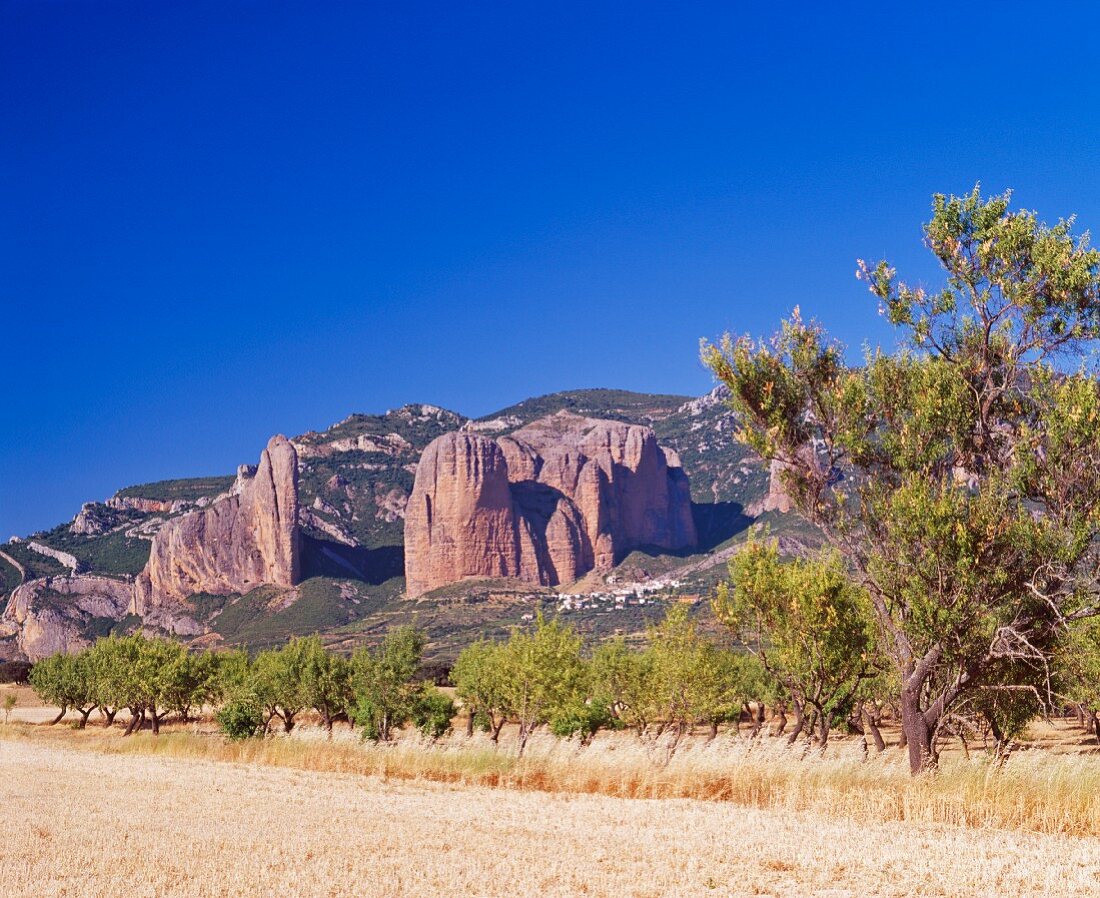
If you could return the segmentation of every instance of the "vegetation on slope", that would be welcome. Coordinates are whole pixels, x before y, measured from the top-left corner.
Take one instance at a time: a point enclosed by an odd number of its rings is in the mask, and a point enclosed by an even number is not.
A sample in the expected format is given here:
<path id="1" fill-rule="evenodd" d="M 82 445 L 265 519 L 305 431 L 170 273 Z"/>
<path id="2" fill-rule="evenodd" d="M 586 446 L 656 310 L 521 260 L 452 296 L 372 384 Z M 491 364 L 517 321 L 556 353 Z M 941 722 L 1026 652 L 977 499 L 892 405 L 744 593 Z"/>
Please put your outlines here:
<path id="1" fill-rule="evenodd" d="M 503 419 L 518 419 L 519 424 L 509 425 L 502 433 L 543 417 L 565 410 L 582 416 L 635 423 L 650 423 L 664 418 L 689 401 L 691 397 L 668 394 L 649 394 L 616 389 L 597 388 L 558 392 L 528 399 L 476 419 L 481 422 Z"/>
<path id="2" fill-rule="evenodd" d="M 82 570 L 114 576 L 135 575 L 140 572 L 149 559 L 151 540 L 134 537 L 127 537 L 123 528 L 99 535 L 72 534 L 68 524 L 61 524 L 52 530 L 39 534 L 35 538 L 38 542 L 73 555 L 82 563 Z"/>
<path id="3" fill-rule="evenodd" d="M 118 491 L 115 495 L 121 498 L 142 498 L 160 501 L 182 501 L 193 502 L 203 497 L 214 496 L 224 492 L 231 487 L 235 479 L 233 475 L 172 479 L 129 486 Z"/>

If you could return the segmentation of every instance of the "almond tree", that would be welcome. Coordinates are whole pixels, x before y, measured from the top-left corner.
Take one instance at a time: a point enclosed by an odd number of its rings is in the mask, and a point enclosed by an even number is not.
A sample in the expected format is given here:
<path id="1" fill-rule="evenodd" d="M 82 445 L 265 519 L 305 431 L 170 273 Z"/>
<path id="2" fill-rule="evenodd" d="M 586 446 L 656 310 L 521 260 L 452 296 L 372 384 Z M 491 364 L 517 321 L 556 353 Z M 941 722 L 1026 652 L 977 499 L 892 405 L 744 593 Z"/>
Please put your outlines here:
<path id="1" fill-rule="evenodd" d="M 540 612 L 532 632 L 515 629 L 505 646 L 502 666 L 507 675 L 505 691 L 508 715 L 519 723 L 518 755 L 522 757 L 530 735 L 539 727 L 550 722 L 557 712 L 574 705 L 584 694 L 585 672 L 580 653 L 583 640 L 570 628 L 556 620 L 546 621 Z"/>
<path id="2" fill-rule="evenodd" d="M 351 660 L 351 681 L 354 698 L 354 720 L 362 729 L 365 737 L 373 741 L 390 741 L 393 731 L 410 721 L 420 706 L 419 701 L 425 690 L 422 683 L 414 679 L 421 660 L 425 638 L 421 630 L 407 625 L 391 629 L 375 651 L 365 647 L 356 651 Z"/>
<path id="3" fill-rule="evenodd" d="M 451 671 L 451 679 L 455 683 L 457 695 L 467 712 L 467 736 L 472 738 L 475 725 L 488 731 L 493 742 L 497 743 L 501 731 L 507 720 L 508 706 L 508 679 L 505 664 L 505 645 L 491 640 L 480 640 L 469 645 L 460 652 Z"/>
<path id="4" fill-rule="evenodd" d="M 795 712 L 795 726 L 787 741 L 794 743 L 806 725 L 806 709 L 816 711 L 817 739 L 824 749 L 833 723 L 848 717 L 862 681 L 873 675 L 874 632 L 866 592 L 851 582 L 838 558 L 830 555 L 820 559 L 780 561 L 776 540 L 752 540 L 729 560 L 730 582 L 720 584 L 713 605 L 716 614 L 788 693 Z"/>
<path id="5" fill-rule="evenodd" d="M 1091 734 L 1100 746 L 1100 618 L 1092 618 L 1074 629 L 1061 648 L 1058 667 L 1060 676 L 1062 694 L 1077 710 L 1079 720 L 1085 730 Z"/>
<path id="6" fill-rule="evenodd" d="M 858 267 L 885 315 L 908 342 L 896 354 L 870 353 L 863 367 L 848 366 L 841 347 L 796 313 L 770 343 L 726 337 L 719 346 L 703 344 L 703 359 L 730 391 L 745 441 L 776 468 L 797 507 L 843 555 L 868 595 L 900 684 L 902 718 L 913 772 L 935 765 L 938 729 L 955 704 L 974 690 L 1010 692 L 1020 685 L 1003 678 L 1021 664 L 1045 672 L 1066 626 L 1096 613 L 1097 558 L 1093 546 L 1100 517 L 1100 393 L 1092 375 L 1079 366 L 1100 335 L 1100 254 L 1071 232 L 1072 219 L 1048 228 L 1030 211 L 1010 212 L 1008 194 L 983 200 L 977 188 L 965 197 L 936 195 L 924 238 L 947 276 L 936 291 L 904 284 L 886 262 Z"/>
<path id="7" fill-rule="evenodd" d="M 79 728 L 84 729 L 90 714 L 96 707 L 94 692 L 90 683 L 88 666 L 84 654 L 73 655 L 58 653 L 38 661 L 31 670 L 30 684 L 41 699 L 60 708 L 60 713 L 49 723 L 56 724 L 61 721 L 70 708 L 76 710 L 80 715 Z"/>

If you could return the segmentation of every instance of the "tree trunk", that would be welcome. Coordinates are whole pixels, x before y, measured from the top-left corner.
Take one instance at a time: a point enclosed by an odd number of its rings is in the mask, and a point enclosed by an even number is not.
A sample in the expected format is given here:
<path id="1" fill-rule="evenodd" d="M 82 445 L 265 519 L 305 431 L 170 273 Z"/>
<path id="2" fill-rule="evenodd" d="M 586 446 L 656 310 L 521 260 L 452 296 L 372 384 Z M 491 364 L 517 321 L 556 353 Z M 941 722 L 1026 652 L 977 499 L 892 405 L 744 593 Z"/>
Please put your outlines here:
<path id="1" fill-rule="evenodd" d="M 154 736 L 159 736 L 160 722 L 160 715 L 155 708 L 149 711 L 152 732 Z"/>
<path id="2" fill-rule="evenodd" d="M 789 744 L 794 744 L 800 735 L 805 725 L 804 706 L 796 700 L 793 704 L 795 719 L 794 728 L 787 740 Z"/>
<path id="3" fill-rule="evenodd" d="M 472 738 L 474 734 L 475 716 L 472 710 L 468 715 L 466 725 L 466 738 Z"/>
<path id="4" fill-rule="evenodd" d="M 140 730 L 144 722 L 145 713 L 144 709 L 134 708 L 130 708 L 131 718 L 123 736 L 128 736 Z"/>
<path id="5" fill-rule="evenodd" d="M 91 713 L 96 708 L 90 707 L 86 710 L 78 708 L 78 712 L 82 716 L 78 724 L 78 729 L 85 729 Z"/>
<path id="6" fill-rule="evenodd" d="M 822 753 L 826 749 L 830 731 L 830 727 L 829 716 L 822 711 L 819 716 L 819 729 L 818 731 Z"/>
<path id="7" fill-rule="evenodd" d="M 101 708 L 101 713 L 104 719 L 104 726 L 108 728 L 112 726 L 118 709 L 105 708 Z"/>
<path id="8" fill-rule="evenodd" d="M 989 714 L 987 721 L 994 739 L 994 755 L 999 758 L 1004 754 L 1006 747 L 1006 741 L 999 725 L 995 718 Z"/>
<path id="9" fill-rule="evenodd" d="M 61 721 L 64 717 L 68 710 L 67 706 L 62 706 L 59 714 L 55 718 L 50 721 L 50 726 L 55 725 Z"/>
<path id="10" fill-rule="evenodd" d="M 757 737 L 764 726 L 766 719 L 766 707 L 763 702 L 759 702 L 756 711 L 754 726 L 750 735 L 752 737 Z"/>
<path id="11" fill-rule="evenodd" d="M 709 735 L 708 742 L 712 741 L 716 738 L 718 734 L 719 724 L 717 720 L 713 720 L 710 722 Z"/>
<path id="12" fill-rule="evenodd" d="M 865 708 L 864 713 L 867 724 L 867 729 L 871 731 L 871 737 L 875 742 L 875 752 L 884 752 L 887 748 L 887 741 L 882 738 L 882 733 L 879 729 L 878 716 L 878 712 L 874 715 L 868 714 Z"/>
<path id="13" fill-rule="evenodd" d="M 519 731 L 519 738 L 518 753 L 517 757 L 522 757 L 530 734 L 530 731 L 526 723 L 521 721 Z"/>
<path id="14" fill-rule="evenodd" d="M 779 725 L 773 735 L 776 736 L 781 736 L 784 732 L 788 722 L 785 705 L 781 703 L 775 706 L 775 715 L 779 721 Z"/>
<path id="15" fill-rule="evenodd" d="M 501 731 L 506 721 L 506 719 L 503 714 L 500 719 L 495 724 L 492 731 L 491 740 L 494 743 L 498 743 Z"/>
<path id="16" fill-rule="evenodd" d="M 916 775 L 935 766 L 935 758 L 931 741 L 931 729 L 925 716 L 919 706 L 919 693 L 906 688 L 902 693 L 902 724 L 908 750 L 911 773 Z"/>

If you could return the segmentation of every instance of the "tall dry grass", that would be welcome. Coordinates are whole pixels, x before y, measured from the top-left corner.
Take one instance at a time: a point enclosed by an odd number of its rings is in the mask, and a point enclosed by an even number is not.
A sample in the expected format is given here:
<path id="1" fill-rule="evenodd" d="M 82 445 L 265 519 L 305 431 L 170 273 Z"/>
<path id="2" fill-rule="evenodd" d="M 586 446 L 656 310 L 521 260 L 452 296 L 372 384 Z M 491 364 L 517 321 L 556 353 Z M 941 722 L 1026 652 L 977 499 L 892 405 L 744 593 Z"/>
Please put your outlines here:
<path id="1" fill-rule="evenodd" d="M 688 742 L 671 755 L 661 743 L 644 743 L 627 734 L 604 734 L 587 748 L 543 734 L 533 737 L 522 759 L 506 741 L 497 747 L 480 734 L 471 739 L 458 736 L 434 745 L 409 736 L 391 745 L 363 744 L 346 728 L 330 741 L 320 730 L 304 726 L 291 735 L 232 743 L 195 725 L 153 736 L 120 737 L 117 731 L 14 726 L 0 727 L 0 738 L 26 740 L 48 739 L 113 755 L 143 755 L 196 759 L 378 777 L 384 780 L 416 780 L 466 785 L 644 799 L 690 799 L 725 802 L 754 808 L 817 812 L 837 819 L 888 822 L 895 821 L 1087 836 L 1100 835 L 1100 756 L 1056 754 L 1044 751 L 1019 751 L 1001 765 L 982 755 L 947 759 L 935 775 L 911 778 L 903 753 L 894 749 L 865 757 L 854 740 L 833 742 L 824 756 L 776 739 L 722 736 L 711 742 Z"/>

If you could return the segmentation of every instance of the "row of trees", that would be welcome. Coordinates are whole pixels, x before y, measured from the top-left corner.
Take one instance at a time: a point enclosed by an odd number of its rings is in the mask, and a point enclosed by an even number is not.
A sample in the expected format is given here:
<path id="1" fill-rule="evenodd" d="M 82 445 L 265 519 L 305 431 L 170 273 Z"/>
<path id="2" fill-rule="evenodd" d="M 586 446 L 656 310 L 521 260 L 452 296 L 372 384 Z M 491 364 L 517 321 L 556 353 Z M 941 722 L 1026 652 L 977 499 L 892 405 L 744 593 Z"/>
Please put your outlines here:
<path id="1" fill-rule="evenodd" d="M 671 734 L 670 749 L 696 725 L 708 726 L 713 737 L 721 723 L 737 722 L 747 713 L 756 733 L 764 723 L 764 704 L 775 696 L 774 685 L 759 661 L 750 655 L 717 645 L 701 634 L 686 605 L 672 605 L 662 622 L 650 627 L 646 648 L 633 650 L 621 638 L 607 642 L 585 655 L 580 637 L 567 625 L 539 617 L 531 631 L 516 630 L 506 642 L 480 641 L 460 653 L 451 674 L 458 695 L 469 712 L 468 733 L 479 725 L 496 741 L 506 721 L 517 723 L 521 756 L 532 732 L 545 725 L 558 737 L 579 736 L 583 744 L 602 728 L 632 728 L 639 736 Z"/>
<path id="2" fill-rule="evenodd" d="M 561 621 L 538 618 L 530 630 L 515 630 L 507 641 L 478 641 L 460 653 L 451 676 L 467 714 L 467 735 L 480 726 L 496 743 L 506 722 L 516 724 L 521 756 L 532 733 L 542 727 L 587 744 L 600 729 L 630 729 L 643 739 L 664 737 L 670 754 L 685 734 L 703 725 L 714 738 L 722 724 L 748 723 L 752 737 L 760 733 L 816 741 L 823 750 L 837 724 L 861 733 L 881 751 L 887 746 L 879 728 L 885 710 L 900 714 L 898 685 L 878 646 L 869 597 L 848 575 L 836 553 L 809 559 L 782 560 L 774 541 L 754 539 L 730 561 L 730 580 L 719 588 L 713 611 L 739 644 L 736 648 L 708 639 L 686 605 L 671 605 L 662 621 L 649 626 L 645 647 L 632 649 L 621 637 L 586 651 L 581 637 Z M 389 742 L 397 729 L 411 724 L 433 740 L 449 732 L 457 709 L 449 696 L 418 676 L 424 636 L 412 627 L 392 630 L 376 649 L 360 649 L 348 659 L 326 651 L 317 637 L 299 638 L 251 657 L 244 650 L 192 653 L 176 642 L 137 636 L 103 638 L 82 653 L 48 657 L 34 666 L 30 681 L 43 699 L 61 707 L 55 723 L 70 709 L 78 712 L 81 729 L 97 709 L 108 727 L 120 709 L 129 709 L 127 736 L 149 722 L 155 734 L 168 713 L 187 721 L 202 707 L 214 708 L 222 732 L 234 739 L 268 734 L 274 726 L 290 733 L 305 712 L 314 712 L 328 731 L 340 719 L 359 727 L 366 739 Z M 1043 708 L 1034 691 L 977 691 L 970 703 L 957 705 L 941 731 L 966 741 L 971 735 L 992 736 L 998 750 Z M 1097 728 L 1097 646 L 1067 644 L 1055 679 L 1093 731 Z M 1095 638 L 1092 621 L 1078 637 Z M 767 728 L 766 707 L 774 712 Z"/>
<path id="3" fill-rule="evenodd" d="M 317 637 L 295 638 L 280 648 L 264 651 L 251 658 L 245 650 L 195 653 L 170 640 L 134 635 L 101 639 L 80 654 L 55 654 L 35 664 L 29 680 L 42 699 L 61 708 L 53 722 L 58 723 L 70 709 L 79 713 L 78 727 L 85 727 L 92 712 L 98 710 L 109 727 L 120 709 L 128 709 L 130 716 L 124 735 L 139 731 L 147 721 L 156 735 L 166 714 L 186 721 L 201 707 L 216 707 L 220 728 L 232 739 L 268 733 L 274 723 L 290 733 L 303 711 L 314 711 L 330 734 L 336 720 L 347 720 L 360 728 L 367 739 L 388 741 L 396 729 L 410 723 L 434 739 L 449 731 L 455 709 L 450 697 L 417 676 L 423 648 L 423 635 L 411 626 L 391 630 L 377 649 L 361 648 L 348 659 L 327 651 Z"/>

